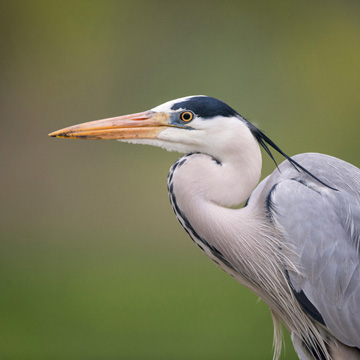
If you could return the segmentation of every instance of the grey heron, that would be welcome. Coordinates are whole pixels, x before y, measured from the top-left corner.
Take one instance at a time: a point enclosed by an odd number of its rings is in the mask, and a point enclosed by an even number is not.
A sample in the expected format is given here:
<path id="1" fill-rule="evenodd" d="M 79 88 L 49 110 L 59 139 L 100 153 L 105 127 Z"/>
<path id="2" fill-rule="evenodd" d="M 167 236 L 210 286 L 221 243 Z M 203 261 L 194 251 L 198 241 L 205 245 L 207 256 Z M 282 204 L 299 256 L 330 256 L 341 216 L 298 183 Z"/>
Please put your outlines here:
<path id="1" fill-rule="evenodd" d="M 278 359 L 281 351 L 281 322 L 289 330 L 296 351 L 300 359 L 360 359 L 360 169 L 346 162 L 323 154 L 307 153 L 289 157 L 261 131 L 224 102 L 207 96 L 190 96 L 170 101 L 144 112 L 84 123 L 59 130 L 48 135 L 55 137 L 82 139 L 114 139 L 130 143 L 152 145 L 186 154 L 173 163 L 168 176 L 168 187 L 170 202 L 181 225 L 199 248 L 221 268 L 264 300 L 270 308 L 274 324 L 274 359 Z M 261 145 L 272 158 L 269 145 L 287 158 L 258 185 L 262 168 Z M 246 205 L 240 209 L 234 207 L 246 201 Z"/>

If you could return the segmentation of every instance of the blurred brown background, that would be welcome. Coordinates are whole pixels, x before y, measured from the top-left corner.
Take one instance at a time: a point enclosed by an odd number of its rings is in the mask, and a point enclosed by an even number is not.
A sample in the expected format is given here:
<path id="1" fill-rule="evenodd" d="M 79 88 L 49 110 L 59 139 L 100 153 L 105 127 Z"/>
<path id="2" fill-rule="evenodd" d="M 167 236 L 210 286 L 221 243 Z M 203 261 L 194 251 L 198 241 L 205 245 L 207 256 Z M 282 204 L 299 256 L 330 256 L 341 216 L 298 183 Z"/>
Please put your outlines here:
<path id="1" fill-rule="evenodd" d="M 146 110 L 168 100 L 188 95 L 204 94 L 222 99 L 259 126 L 290 155 L 311 151 L 329 153 L 359 166 L 360 65 L 360 3 L 356 1 L 287 1 L 283 0 L 265 1 L 8 1 L 0 0 L 1 175 L 0 180 L 0 359 L 272 359 L 272 324 L 267 306 L 221 271 L 197 250 L 176 221 L 167 198 L 166 179 L 168 168 L 179 155 L 159 149 L 111 142 L 75 141 L 47 138 L 49 132 L 75 123 Z M 285 359 L 296 359 L 287 334 Z M 264 158 L 264 176 L 275 168 L 270 159 Z"/>

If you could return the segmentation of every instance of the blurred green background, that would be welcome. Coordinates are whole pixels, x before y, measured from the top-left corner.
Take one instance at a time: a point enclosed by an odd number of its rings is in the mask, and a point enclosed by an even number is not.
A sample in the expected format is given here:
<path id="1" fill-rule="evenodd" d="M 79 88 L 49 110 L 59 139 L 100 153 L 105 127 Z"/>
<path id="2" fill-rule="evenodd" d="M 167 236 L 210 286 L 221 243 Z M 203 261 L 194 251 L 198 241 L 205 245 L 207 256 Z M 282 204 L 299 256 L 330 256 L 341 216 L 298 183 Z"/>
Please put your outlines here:
<path id="1" fill-rule="evenodd" d="M 159 149 L 112 142 L 71 141 L 48 138 L 47 133 L 75 123 L 146 110 L 168 100 L 188 95 L 205 94 L 222 99 L 260 127 L 289 154 L 312 151 L 328 153 L 359 166 L 360 65 L 360 6 L 358 1 L 180 1 L 8 1 L 0 0 L 0 59 L 1 125 L 0 228 L 1 234 L 0 271 L 0 359 L 272 359 L 272 322 L 266 305 L 220 270 L 195 247 L 177 222 L 167 198 L 166 182 L 167 170 L 179 155 Z M 286 351 L 281 358 L 296 359 L 287 334 Z M 264 158 L 263 176 L 275 169 L 270 159 Z"/>

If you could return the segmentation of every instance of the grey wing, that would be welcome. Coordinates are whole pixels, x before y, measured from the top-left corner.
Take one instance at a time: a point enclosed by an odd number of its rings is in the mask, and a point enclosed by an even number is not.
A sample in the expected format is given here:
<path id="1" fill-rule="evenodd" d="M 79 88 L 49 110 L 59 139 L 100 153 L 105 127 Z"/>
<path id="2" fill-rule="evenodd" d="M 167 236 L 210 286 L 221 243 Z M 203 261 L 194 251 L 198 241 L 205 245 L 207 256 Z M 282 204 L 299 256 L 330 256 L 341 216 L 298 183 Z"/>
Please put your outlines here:
<path id="1" fill-rule="evenodd" d="M 289 164 L 283 163 L 280 168 L 282 172 L 279 176 L 275 171 L 268 181 L 272 186 L 267 199 L 271 204 L 270 211 L 275 222 L 283 232 L 293 260 L 300 273 L 289 271 L 289 281 L 303 307 L 314 319 L 324 324 L 334 336 L 347 345 L 360 348 L 360 170 L 352 165 L 335 158 L 319 154 L 302 154 L 293 158 L 299 163 L 338 191 L 332 190 L 323 186 L 307 175 L 292 169 Z"/>

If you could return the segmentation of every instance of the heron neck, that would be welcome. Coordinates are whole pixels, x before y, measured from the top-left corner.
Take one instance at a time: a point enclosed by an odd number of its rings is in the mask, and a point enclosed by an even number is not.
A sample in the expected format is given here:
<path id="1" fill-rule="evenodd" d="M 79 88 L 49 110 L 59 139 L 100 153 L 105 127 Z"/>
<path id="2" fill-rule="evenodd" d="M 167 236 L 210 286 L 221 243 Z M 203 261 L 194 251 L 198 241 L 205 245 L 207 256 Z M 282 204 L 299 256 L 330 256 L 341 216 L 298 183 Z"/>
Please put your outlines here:
<path id="1" fill-rule="evenodd" d="M 238 235 L 247 237 L 251 232 L 255 231 L 251 225 L 254 219 L 248 208 L 238 209 L 229 208 L 245 202 L 257 184 L 261 173 L 261 153 L 257 143 L 253 147 L 244 152 L 231 153 L 218 159 L 208 155 L 199 153 L 185 155 L 174 164 L 169 172 L 168 183 L 170 197 L 174 210 L 182 225 L 186 228 L 186 222 L 200 235 L 214 245 L 224 249 L 224 238 L 217 235 L 222 234 L 230 235 L 229 231 L 235 231 Z M 217 236 L 214 236 L 214 228 L 216 231 Z"/>

